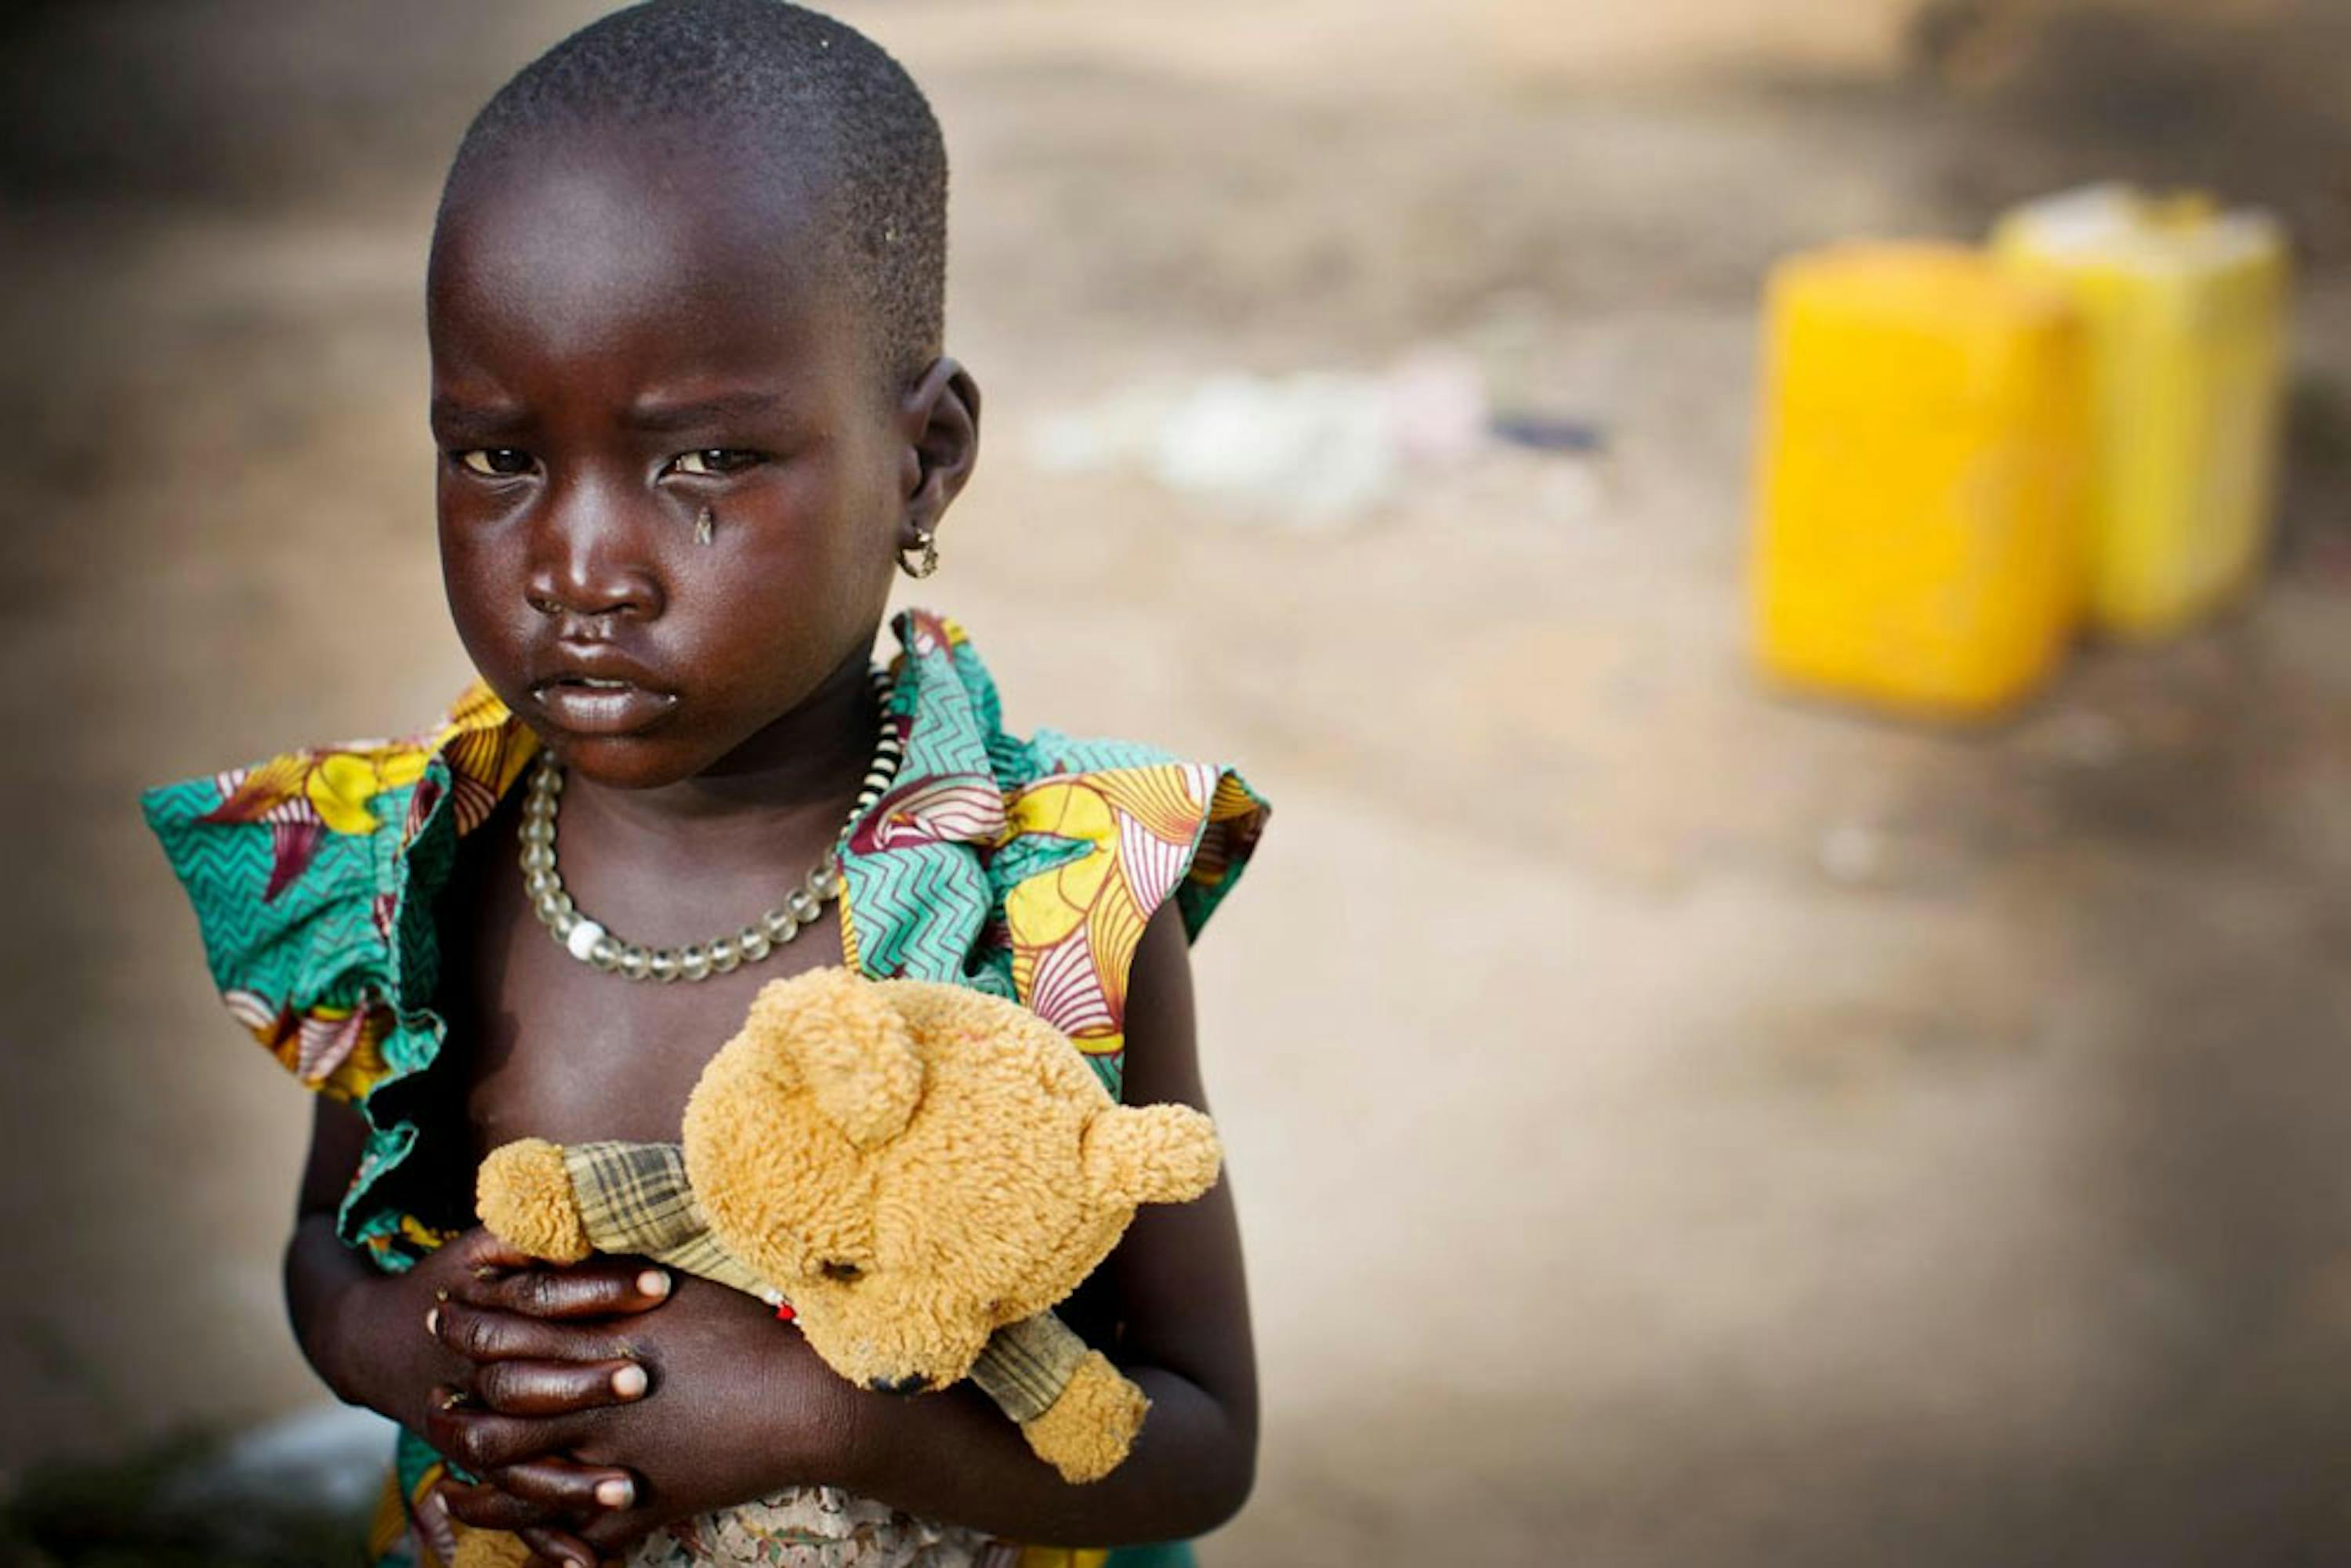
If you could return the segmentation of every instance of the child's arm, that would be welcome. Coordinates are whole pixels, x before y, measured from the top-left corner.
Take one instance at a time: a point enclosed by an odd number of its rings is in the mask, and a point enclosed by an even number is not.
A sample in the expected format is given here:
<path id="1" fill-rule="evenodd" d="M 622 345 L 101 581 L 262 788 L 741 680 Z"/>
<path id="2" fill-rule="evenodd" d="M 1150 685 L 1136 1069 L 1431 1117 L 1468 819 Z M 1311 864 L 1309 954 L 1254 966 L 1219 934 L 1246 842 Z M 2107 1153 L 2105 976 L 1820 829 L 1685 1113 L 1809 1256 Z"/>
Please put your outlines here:
<path id="1" fill-rule="evenodd" d="M 1132 1456 L 1104 1479 L 1079 1487 L 1061 1483 L 993 1407 L 978 1398 L 858 1401 L 860 1489 L 917 1514 L 962 1521 L 1026 1542 L 1095 1546 L 1189 1538 L 1225 1523 L 1244 1503 L 1254 1479 L 1258 1419 L 1256 1382 L 1242 1258 L 1228 1179 L 1205 1196 L 1188 1204 L 1144 1206 L 1115 1252 L 1063 1310 L 1068 1321 L 1141 1385 L 1153 1403 Z M 1130 971 L 1123 1100 L 1130 1103 L 1178 1103 L 1207 1110 L 1197 1061 L 1188 943 L 1172 904 L 1150 921 Z"/>
<path id="2" fill-rule="evenodd" d="M 470 1230 L 401 1275 L 383 1275 L 343 1245 L 335 1235 L 335 1209 L 357 1166 L 365 1129 L 355 1112 L 321 1097 L 284 1272 L 289 1317 L 305 1356 L 335 1395 L 423 1433 L 449 1389 L 462 1387 L 487 1411 L 542 1418 L 538 1441 L 496 1475 L 509 1496 L 507 1527 L 535 1526 L 599 1511 L 596 1488 L 627 1475 L 551 1456 L 575 1437 L 583 1414 L 634 1398 L 622 1388 L 643 1387 L 643 1375 L 612 1329 L 572 1322 L 642 1312 L 664 1300 L 666 1278 L 624 1260 L 597 1260 L 569 1270 L 542 1268 L 507 1251 L 486 1230 Z M 427 1317 L 452 1319 L 446 1336 L 427 1330 Z M 469 1359 L 442 1343 L 444 1336 L 478 1353 Z M 664 1279 L 664 1290 L 648 1293 L 646 1273 Z"/>
<path id="3" fill-rule="evenodd" d="M 605 1412 L 573 1452 L 583 1460 L 633 1470 L 644 1479 L 642 1505 L 600 1518 L 580 1532 L 588 1544 L 609 1551 L 667 1520 L 750 1500 L 792 1484 L 832 1484 L 922 1516 L 963 1523 L 1022 1542 L 1096 1546 L 1187 1537 L 1221 1524 L 1241 1506 L 1253 1479 L 1257 1421 L 1255 1381 L 1237 1227 L 1228 1188 L 1222 1184 L 1196 1203 L 1144 1208 L 1120 1247 L 1069 1306 L 1070 1319 L 1143 1387 L 1154 1403 L 1134 1454 L 1103 1481 L 1071 1487 L 1029 1452 L 1017 1427 L 973 1388 L 905 1399 L 851 1389 L 755 1300 L 698 1281 L 683 1280 L 668 1306 L 632 1321 L 625 1332 L 653 1374 L 654 1394 L 640 1405 Z M 1126 1098 L 1200 1104 L 1186 941 L 1172 908 L 1152 921 L 1131 971 Z M 475 1411 L 437 1412 L 431 1437 L 444 1450 L 493 1468 L 511 1457 L 503 1433 Z M 468 1519 L 474 1500 L 453 1496 L 453 1510 Z"/>

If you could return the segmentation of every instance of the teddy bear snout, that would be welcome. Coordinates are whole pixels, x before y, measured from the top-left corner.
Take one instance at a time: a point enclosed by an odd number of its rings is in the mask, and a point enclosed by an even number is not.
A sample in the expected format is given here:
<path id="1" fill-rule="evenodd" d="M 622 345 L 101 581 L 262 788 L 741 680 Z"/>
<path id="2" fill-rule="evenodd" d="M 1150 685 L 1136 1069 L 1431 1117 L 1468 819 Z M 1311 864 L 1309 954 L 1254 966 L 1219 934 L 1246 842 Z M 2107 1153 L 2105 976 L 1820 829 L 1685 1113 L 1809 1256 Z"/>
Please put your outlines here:
<path id="1" fill-rule="evenodd" d="M 871 1380 L 869 1385 L 873 1391 L 900 1395 L 912 1395 L 926 1391 L 931 1385 L 931 1380 L 924 1375 L 918 1373 L 894 1379 L 881 1375 Z"/>

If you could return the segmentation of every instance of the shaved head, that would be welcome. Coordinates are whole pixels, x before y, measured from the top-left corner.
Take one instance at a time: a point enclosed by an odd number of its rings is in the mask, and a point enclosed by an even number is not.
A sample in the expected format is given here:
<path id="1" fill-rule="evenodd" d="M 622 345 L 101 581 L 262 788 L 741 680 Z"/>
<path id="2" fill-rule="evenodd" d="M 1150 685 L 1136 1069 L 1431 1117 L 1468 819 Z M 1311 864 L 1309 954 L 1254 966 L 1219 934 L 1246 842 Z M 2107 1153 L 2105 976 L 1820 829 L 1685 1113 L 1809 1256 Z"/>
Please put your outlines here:
<path id="1" fill-rule="evenodd" d="M 900 65 L 870 39 L 837 21 L 780 0 L 653 0 L 607 16 L 568 37 L 516 75 L 484 108 L 465 136 L 443 193 L 441 223 L 505 178 L 528 177 L 538 164 L 620 139 L 666 144 L 707 167 L 713 203 L 789 203 L 816 220 L 795 227 L 819 239 L 862 317 L 872 366 L 893 393 L 924 371 L 943 346 L 947 165 L 939 129 L 925 99 Z"/>

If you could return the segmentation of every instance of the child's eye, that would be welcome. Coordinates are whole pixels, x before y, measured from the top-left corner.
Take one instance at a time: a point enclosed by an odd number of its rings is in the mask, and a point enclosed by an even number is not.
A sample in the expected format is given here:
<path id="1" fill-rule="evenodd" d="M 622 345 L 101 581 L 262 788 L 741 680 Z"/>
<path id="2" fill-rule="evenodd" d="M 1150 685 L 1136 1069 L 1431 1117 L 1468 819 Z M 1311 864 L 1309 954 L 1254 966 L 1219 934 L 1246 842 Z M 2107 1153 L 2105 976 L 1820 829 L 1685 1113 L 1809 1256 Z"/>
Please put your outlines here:
<path id="1" fill-rule="evenodd" d="M 695 476 L 720 476 L 741 471 L 756 465 L 762 460 L 762 454 L 744 449 L 710 448 L 681 454 L 670 461 L 670 472 Z"/>
<path id="2" fill-rule="evenodd" d="M 522 476 L 530 472 L 533 461 L 528 453 L 514 448 L 482 448 L 466 450 L 454 454 L 457 464 L 469 472 L 486 477 L 507 477 Z"/>

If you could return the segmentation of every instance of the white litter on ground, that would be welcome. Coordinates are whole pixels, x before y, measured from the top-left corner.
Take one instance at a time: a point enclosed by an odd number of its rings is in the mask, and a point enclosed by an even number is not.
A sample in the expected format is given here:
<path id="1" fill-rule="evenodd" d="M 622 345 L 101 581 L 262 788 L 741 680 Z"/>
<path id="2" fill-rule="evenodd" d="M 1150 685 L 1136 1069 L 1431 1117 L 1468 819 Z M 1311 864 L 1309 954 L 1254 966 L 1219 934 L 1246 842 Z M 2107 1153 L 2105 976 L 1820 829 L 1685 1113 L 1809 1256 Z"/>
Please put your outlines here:
<path id="1" fill-rule="evenodd" d="M 1272 378 L 1225 372 L 1186 386 L 1143 386 L 1040 422 L 1029 443 L 1030 458 L 1048 471 L 1070 473 L 1134 468 L 1167 488 L 1212 498 L 1240 512 L 1303 529 L 1340 528 L 1388 501 L 1412 476 L 1458 467 L 1489 446 L 1489 412 L 1483 376 L 1468 355 L 1428 350 L 1380 372 L 1303 371 Z"/>
<path id="2" fill-rule="evenodd" d="M 381 1489 L 397 1428 L 390 1420 L 363 1408 L 331 1404 L 302 1411 L 241 1433 L 203 1461 L 164 1480 L 155 1500 L 159 1504 L 232 1514 L 241 1508 L 301 1510 L 335 1513 L 363 1511 Z"/>

